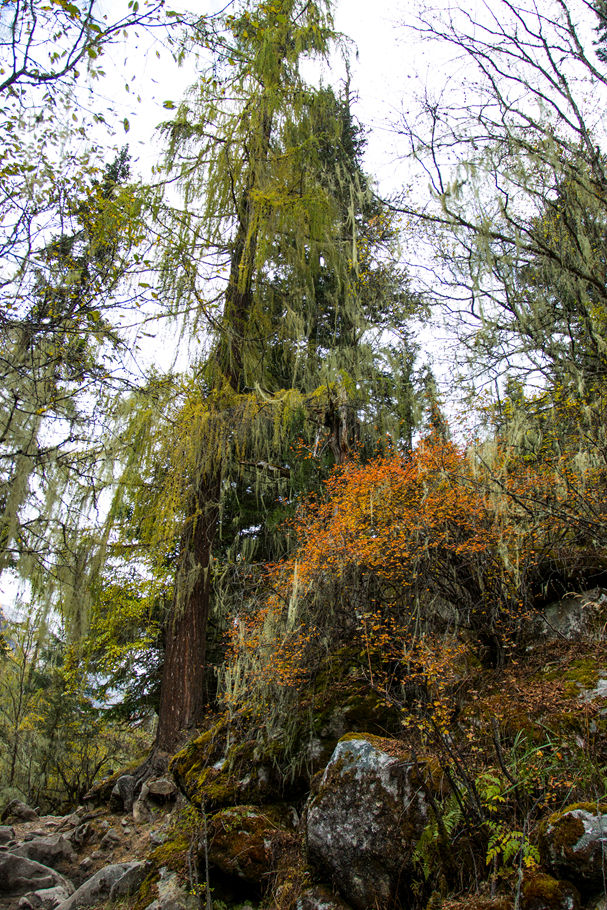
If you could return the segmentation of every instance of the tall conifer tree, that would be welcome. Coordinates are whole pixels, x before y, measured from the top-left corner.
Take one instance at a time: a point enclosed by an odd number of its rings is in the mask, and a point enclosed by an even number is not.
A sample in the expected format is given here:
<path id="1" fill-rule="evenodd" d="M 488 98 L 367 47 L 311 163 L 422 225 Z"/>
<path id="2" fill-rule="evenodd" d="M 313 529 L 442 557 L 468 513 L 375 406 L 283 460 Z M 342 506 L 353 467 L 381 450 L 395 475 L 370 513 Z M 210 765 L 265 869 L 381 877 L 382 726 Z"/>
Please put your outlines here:
<path id="1" fill-rule="evenodd" d="M 164 263 L 167 293 L 172 295 L 179 309 L 194 307 L 194 326 L 211 332 L 209 346 L 184 397 L 165 459 L 164 501 L 173 503 L 172 528 L 180 527 L 173 605 L 165 626 L 165 651 L 157 747 L 170 750 L 182 730 L 199 723 L 204 709 L 208 626 L 211 606 L 213 556 L 224 544 L 218 537 L 229 498 L 243 505 L 258 493 L 258 507 L 250 512 L 248 534 L 240 517 L 240 541 L 260 542 L 269 507 L 260 500 L 264 484 L 268 501 L 291 499 L 297 487 L 297 467 L 287 462 L 287 449 L 297 430 L 332 463 L 343 460 L 359 436 L 362 410 L 366 407 L 371 420 L 380 421 L 379 408 L 368 400 L 368 382 L 383 378 L 368 340 L 371 329 L 382 330 L 387 308 L 400 313 L 411 305 L 402 288 L 404 278 L 387 265 L 372 264 L 372 253 L 391 235 L 391 226 L 360 168 L 361 139 L 349 112 L 349 98 L 338 99 L 332 90 L 307 86 L 299 70 L 304 57 L 326 57 L 335 39 L 328 0 L 276 0 L 243 4 L 239 15 L 227 17 L 214 74 L 198 84 L 166 129 L 169 137 L 169 170 L 181 187 L 184 203 L 171 227 L 171 240 Z M 226 285 L 219 292 L 202 265 L 210 259 Z M 272 535 L 266 533 L 264 559 L 272 555 Z"/>

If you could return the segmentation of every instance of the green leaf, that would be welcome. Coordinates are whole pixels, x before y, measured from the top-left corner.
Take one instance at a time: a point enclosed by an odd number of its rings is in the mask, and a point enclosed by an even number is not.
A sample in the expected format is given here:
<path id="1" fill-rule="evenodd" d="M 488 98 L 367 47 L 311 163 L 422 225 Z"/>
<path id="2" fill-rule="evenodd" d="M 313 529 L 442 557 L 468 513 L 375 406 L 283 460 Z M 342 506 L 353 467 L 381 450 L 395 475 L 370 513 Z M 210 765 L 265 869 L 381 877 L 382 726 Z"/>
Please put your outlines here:
<path id="1" fill-rule="evenodd" d="M 130 124 L 129 119 L 125 117 L 123 121 L 123 125 L 125 133 L 127 133 L 130 129 Z"/>

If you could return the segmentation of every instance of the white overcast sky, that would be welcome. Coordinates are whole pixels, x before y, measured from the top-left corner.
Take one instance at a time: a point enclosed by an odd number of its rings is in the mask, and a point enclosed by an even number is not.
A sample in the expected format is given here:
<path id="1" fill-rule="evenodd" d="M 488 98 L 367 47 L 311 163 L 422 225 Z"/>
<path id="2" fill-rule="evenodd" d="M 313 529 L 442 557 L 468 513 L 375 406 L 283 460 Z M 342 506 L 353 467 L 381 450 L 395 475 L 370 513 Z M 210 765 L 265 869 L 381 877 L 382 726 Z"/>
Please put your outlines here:
<path id="1" fill-rule="evenodd" d="M 377 177 L 382 189 L 388 191 L 398 187 L 396 160 L 403 149 L 398 147 L 394 133 L 390 126 L 403 102 L 423 85 L 425 61 L 424 49 L 412 46 L 411 37 L 400 24 L 413 5 L 405 0 L 337 0 L 335 7 L 336 28 L 353 41 L 351 65 L 351 87 L 357 98 L 355 113 L 368 132 L 367 170 Z M 159 42 L 142 33 L 137 39 L 132 34 L 125 44 L 114 45 L 103 57 L 108 78 L 94 86 L 98 105 L 111 104 L 115 109 L 118 124 L 126 117 L 130 123 L 128 135 L 118 128 L 114 141 L 117 146 L 128 140 L 134 160 L 138 159 L 144 173 L 161 156 L 162 144 L 154 130 L 155 124 L 171 116 L 162 106 L 162 101 L 171 100 L 178 102 L 195 77 L 195 71 L 186 65 L 179 69 Z M 218 8 L 211 0 L 174 0 L 174 8 L 187 7 L 197 12 L 212 12 Z M 325 72 L 323 79 L 334 82 L 339 76 Z M 117 9 L 114 0 L 106 0 L 109 11 Z M 340 74 L 344 75 L 343 67 L 336 61 Z M 161 53 L 161 60 L 155 55 L 158 48 Z M 139 94 L 142 100 L 139 104 L 135 98 Z"/>

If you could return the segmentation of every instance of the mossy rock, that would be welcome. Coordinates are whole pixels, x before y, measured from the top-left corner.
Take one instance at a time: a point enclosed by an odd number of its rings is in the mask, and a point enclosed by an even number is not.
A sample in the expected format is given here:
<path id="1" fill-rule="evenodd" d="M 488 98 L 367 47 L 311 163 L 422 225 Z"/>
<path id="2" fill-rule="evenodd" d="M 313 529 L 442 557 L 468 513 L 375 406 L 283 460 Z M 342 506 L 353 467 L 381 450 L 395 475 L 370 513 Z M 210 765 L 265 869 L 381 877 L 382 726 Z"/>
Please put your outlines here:
<path id="1" fill-rule="evenodd" d="M 597 653 L 597 646 L 578 645 L 573 655 L 565 655 L 556 666 L 549 665 L 540 671 L 534 676 L 532 681 L 541 681 L 558 684 L 562 697 L 578 703 L 580 699 L 587 701 L 592 700 L 588 697 L 597 689 L 598 681 L 607 679 L 607 661 L 604 647 Z M 597 698 L 602 697 L 599 691 Z"/>
<path id="2" fill-rule="evenodd" d="M 194 806 L 211 813 L 232 805 L 245 804 L 259 805 L 280 799 L 282 783 L 275 754 L 279 746 L 271 743 L 265 745 L 255 740 L 250 740 L 233 744 L 226 750 L 226 729 L 220 723 L 192 741 L 171 760 L 170 769 L 181 791 Z"/>
<path id="3" fill-rule="evenodd" d="M 222 718 L 189 743 L 171 759 L 170 769 L 182 793 L 196 806 L 211 812 L 237 804 L 268 804 L 285 797 L 292 799 L 303 798 L 308 791 L 311 777 L 325 766 L 341 736 L 350 731 L 392 735 L 401 730 L 401 712 L 370 687 L 360 671 L 360 649 L 344 648 L 329 657 L 312 685 L 300 693 L 292 706 L 289 737 L 264 740 L 247 720 L 240 719 L 240 732 Z"/>
<path id="4" fill-rule="evenodd" d="M 405 870 L 412 861 L 414 849 L 428 821 L 428 810 L 423 793 L 414 779 L 417 768 L 401 742 L 367 733 L 351 733 L 341 738 L 324 773 L 318 792 L 307 810 L 307 852 L 309 860 L 325 881 L 335 881 L 344 899 L 358 910 L 366 910 L 373 906 L 382 907 L 394 906 L 410 877 Z"/>
<path id="5" fill-rule="evenodd" d="M 241 805 L 224 809 L 218 812 L 209 820 L 207 833 L 208 843 L 208 857 L 210 865 L 218 869 L 226 876 L 236 878 L 254 885 L 260 893 L 269 883 L 275 855 L 275 845 L 282 835 L 293 828 L 294 817 L 291 811 L 284 805 L 258 807 L 250 805 Z M 200 859 L 204 863 L 204 847 Z"/>
<path id="6" fill-rule="evenodd" d="M 580 894 L 570 882 L 558 880 L 547 874 L 537 872 L 524 875 L 521 892 L 521 910 L 579 910 L 581 903 Z"/>
<path id="7" fill-rule="evenodd" d="M 186 830 L 172 835 L 167 841 L 153 850 L 147 859 L 152 867 L 138 890 L 136 901 L 133 906 L 133 910 L 142 910 L 150 904 L 157 896 L 157 885 L 163 869 L 176 874 L 183 879 L 187 876 L 188 864 L 188 854 L 191 844 L 191 836 Z"/>
<path id="8" fill-rule="evenodd" d="M 183 872 L 187 862 L 187 854 L 190 847 L 191 839 L 186 832 L 175 836 L 153 850 L 148 859 L 152 864 L 153 869 L 158 869 L 165 867 L 171 871 L 176 872 Z"/>
<path id="9" fill-rule="evenodd" d="M 586 800 L 570 804 L 564 808 L 551 814 L 541 825 L 541 831 L 544 832 L 548 826 L 554 825 L 570 813 L 580 810 L 592 814 L 607 814 L 607 801 L 590 801 Z"/>
<path id="10" fill-rule="evenodd" d="M 351 731 L 340 737 L 339 743 L 344 743 L 354 741 L 364 741 L 370 744 L 376 749 L 384 752 L 389 755 L 404 757 L 410 757 L 408 750 L 403 743 L 388 736 L 366 731 Z"/>
<path id="11" fill-rule="evenodd" d="M 221 759 L 225 752 L 228 733 L 227 723 L 220 720 L 203 733 L 191 741 L 170 760 L 169 769 L 182 792 L 191 801 L 190 793 L 196 793 L 200 776 Z"/>
<path id="12" fill-rule="evenodd" d="M 547 674 L 546 679 L 557 679 L 565 683 L 564 693 L 567 697 L 576 698 L 582 695 L 585 691 L 594 689 L 598 682 L 600 675 L 605 675 L 606 671 L 597 666 L 596 655 L 590 655 L 574 660 L 566 667 Z"/>
<path id="13" fill-rule="evenodd" d="M 604 875 L 603 863 L 604 851 L 607 844 L 607 803 L 586 802 L 573 804 L 558 812 L 551 815 L 540 827 L 540 851 L 543 863 L 555 876 L 576 882 L 583 894 L 588 894 L 602 887 Z"/>
<path id="14" fill-rule="evenodd" d="M 212 813 L 238 803 L 259 805 L 276 802 L 285 797 L 295 799 L 304 797 L 308 791 L 311 777 L 326 765 L 340 737 L 350 731 L 386 734 L 400 729 L 400 711 L 390 706 L 359 677 L 346 677 L 329 689 L 324 688 L 326 682 L 317 680 L 313 692 L 298 705 L 295 723 L 296 734 L 290 744 L 277 739 L 265 742 L 261 739 L 248 738 L 229 744 L 230 730 L 226 721 L 222 719 L 190 742 L 171 759 L 170 770 L 180 790 L 193 805 Z"/>

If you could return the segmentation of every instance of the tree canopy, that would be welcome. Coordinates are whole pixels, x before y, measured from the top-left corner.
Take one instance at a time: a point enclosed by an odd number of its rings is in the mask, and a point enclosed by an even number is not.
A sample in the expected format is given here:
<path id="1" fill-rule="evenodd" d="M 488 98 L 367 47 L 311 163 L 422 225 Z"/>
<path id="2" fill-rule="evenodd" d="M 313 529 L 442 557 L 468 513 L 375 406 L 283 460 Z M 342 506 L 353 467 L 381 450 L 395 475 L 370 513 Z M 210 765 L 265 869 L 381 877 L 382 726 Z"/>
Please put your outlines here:
<path id="1" fill-rule="evenodd" d="M 297 639 L 310 666 L 358 634 L 370 607 L 398 619 L 412 639 L 454 630 L 476 637 L 482 659 L 501 666 L 523 615 L 551 591 L 601 576 L 603 560 L 607 174 L 602 124 L 605 96 L 605 11 L 601 2 L 503 0 L 474 9 L 427 9 L 407 28 L 461 61 L 442 94 L 429 84 L 413 114 L 400 118 L 395 133 L 417 179 L 391 199 L 383 199 L 365 163 L 366 127 L 358 122 L 345 38 L 336 32 L 330 0 L 238 0 L 212 16 L 174 15 L 161 4 L 129 5 L 110 23 L 93 1 L 0 4 L 4 63 L 0 207 L 3 306 L 0 321 L 0 570 L 20 573 L 57 663 L 82 660 L 101 700 L 118 686 L 124 712 L 140 720 L 158 711 L 155 760 L 262 663 L 264 654 Z M 106 113 L 81 111 L 81 79 L 100 75 L 104 52 L 132 28 L 164 28 L 167 21 L 181 24 L 176 58 L 197 61 L 192 85 L 158 130 L 163 152 L 147 185 L 138 178 L 128 149 L 108 149 L 87 130 Z M 153 369 L 139 364 L 135 347 L 149 328 L 167 343 Z M 451 378 L 425 354 L 440 331 L 448 337 Z M 69 126 L 58 123 L 57 110 L 76 115 Z"/>

